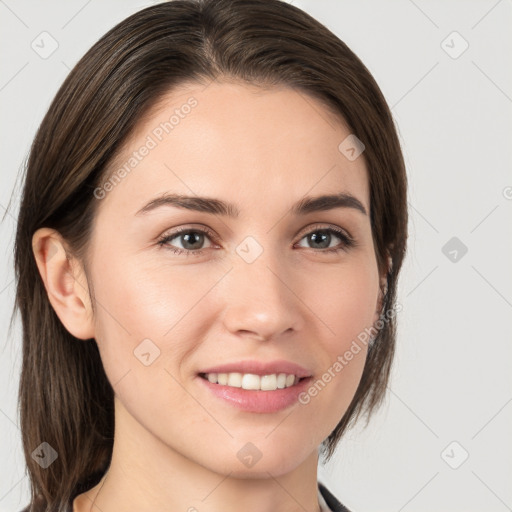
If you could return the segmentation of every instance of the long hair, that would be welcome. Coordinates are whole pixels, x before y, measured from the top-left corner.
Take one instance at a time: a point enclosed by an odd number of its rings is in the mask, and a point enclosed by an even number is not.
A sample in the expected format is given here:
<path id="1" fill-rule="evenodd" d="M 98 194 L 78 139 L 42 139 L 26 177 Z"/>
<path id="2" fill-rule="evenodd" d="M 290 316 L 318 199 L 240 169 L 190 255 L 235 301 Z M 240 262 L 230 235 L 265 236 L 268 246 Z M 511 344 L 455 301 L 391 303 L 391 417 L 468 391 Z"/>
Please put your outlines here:
<path id="1" fill-rule="evenodd" d="M 302 10 L 281 0 L 176 0 L 145 8 L 121 22 L 102 37 L 75 66 L 58 91 L 38 129 L 28 159 L 15 242 L 16 307 L 21 314 L 23 337 L 22 368 L 19 392 L 20 421 L 24 453 L 31 484 L 31 503 L 33 510 L 62 511 L 73 497 L 97 484 L 110 464 L 114 432 L 113 390 L 105 374 L 95 340 L 78 340 L 65 329 L 50 303 L 35 261 L 31 240 L 36 229 L 43 227 L 55 228 L 64 237 L 72 254 L 84 262 L 97 205 L 94 190 L 103 182 L 117 153 L 142 118 L 163 95 L 182 83 L 236 80 L 267 87 L 285 85 L 319 100 L 342 121 L 365 146 L 364 157 L 368 171 L 372 234 L 379 271 L 388 272 L 383 311 L 393 309 L 398 276 L 406 250 L 407 228 L 406 174 L 399 141 L 388 105 L 374 79 L 362 62 L 337 36 Z M 369 349 L 362 377 L 350 406 L 321 447 L 330 459 L 343 432 L 363 413 L 369 415 L 384 397 L 394 352 L 396 329 L 394 317 L 385 322 Z M 44 469 L 31 455 L 43 443 L 48 443 L 58 455 L 57 461 Z M 390 256 L 392 267 L 385 266 Z"/>

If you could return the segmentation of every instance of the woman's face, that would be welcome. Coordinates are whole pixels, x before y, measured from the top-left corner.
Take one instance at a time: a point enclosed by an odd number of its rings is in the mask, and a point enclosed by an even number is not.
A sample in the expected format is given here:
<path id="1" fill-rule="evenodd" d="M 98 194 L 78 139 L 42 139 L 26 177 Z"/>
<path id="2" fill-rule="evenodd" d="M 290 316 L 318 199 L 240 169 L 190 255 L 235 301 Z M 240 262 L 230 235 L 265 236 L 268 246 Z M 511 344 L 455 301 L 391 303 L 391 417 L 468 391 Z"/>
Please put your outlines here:
<path id="1" fill-rule="evenodd" d="M 163 454 L 171 451 L 215 472 L 237 475 L 284 474 L 302 463 L 336 427 L 354 395 L 364 367 L 367 348 L 358 341 L 359 351 L 354 350 L 354 340 L 375 322 L 379 305 L 379 278 L 371 233 L 368 177 L 363 158 L 350 149 L 350 132 L 318 100 L 288 88 L 258 89 L 253 86 L 213 82 L 207 87 L 191 83 L 168 94 L 139 125 L 112 168 L 116 177 L 95 192 L 99 204 L 90 249 L 89 283 L 93 286 L 96 305 L 93 328 L 105 369 L 116 395 L 116 427 Z M 239 376 L 218 377 L 217 373 L 242 374 L 243 387 L 284 385 L 279 373 L 310 376 L 289 389 L 249 390 L 238 387 Z M 307 202 L 309 198 L 344 194 L 354 197 L 339 204 Z M 161 198 L 172 195 L 189 196 L 185 207 Z M 247 373 L 273 377 L 243 377 Z M 216 373 L 219 366 L 233 365 Z M 209 372 L 212 383 L 203 377 Z"/>

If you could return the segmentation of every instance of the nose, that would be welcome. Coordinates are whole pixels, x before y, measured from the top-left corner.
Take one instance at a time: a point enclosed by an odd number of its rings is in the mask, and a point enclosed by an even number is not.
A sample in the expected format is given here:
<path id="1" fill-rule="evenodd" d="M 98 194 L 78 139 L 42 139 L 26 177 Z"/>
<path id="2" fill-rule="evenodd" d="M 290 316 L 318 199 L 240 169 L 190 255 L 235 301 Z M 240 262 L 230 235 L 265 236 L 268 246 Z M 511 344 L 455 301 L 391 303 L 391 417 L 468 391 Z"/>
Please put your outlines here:
<path id="1" fill-rule="evenodd" d="M 224 325 L 227 330 L 235 335 L 258 339 L 265 341 L 291 335 L 293 331 L 300 331 L 304 323 L 304 304 L 299 298 L 295 289 L 299 286 L 291 269 L 286 269 L 283 260 L 269 250 L 265 250 L 255 261 L 249 263 L 242 258 L 235 257 L 233 268 L 225 280 L 224 287 L 225 298 Z"/>

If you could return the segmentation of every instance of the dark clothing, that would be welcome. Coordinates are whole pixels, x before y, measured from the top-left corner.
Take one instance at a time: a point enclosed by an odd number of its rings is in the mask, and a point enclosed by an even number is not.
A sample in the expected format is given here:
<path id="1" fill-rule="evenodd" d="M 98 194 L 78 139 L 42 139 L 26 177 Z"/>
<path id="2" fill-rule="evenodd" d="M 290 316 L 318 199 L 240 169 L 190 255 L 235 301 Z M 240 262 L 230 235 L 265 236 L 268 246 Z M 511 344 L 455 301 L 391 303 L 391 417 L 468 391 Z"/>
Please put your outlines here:
<path id="1" fill-rule="evenodd" d="M 338 500 L 322 483 L 318 482 L 318 487 L 326 503 L 330 509 L 334 512 L 351 512 L 345 506 L 341 504 Z"/>

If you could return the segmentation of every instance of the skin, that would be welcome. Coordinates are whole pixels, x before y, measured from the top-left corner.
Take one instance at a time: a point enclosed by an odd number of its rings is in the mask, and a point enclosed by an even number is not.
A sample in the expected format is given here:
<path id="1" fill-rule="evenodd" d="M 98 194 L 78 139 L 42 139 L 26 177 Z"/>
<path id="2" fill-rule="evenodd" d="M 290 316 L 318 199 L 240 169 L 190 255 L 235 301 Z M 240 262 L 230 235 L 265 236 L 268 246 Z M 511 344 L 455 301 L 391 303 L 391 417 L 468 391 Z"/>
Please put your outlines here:
<path id="1" fill-rule="evenodd" d="M 52 305 L 65 327 L 79 339 L 96 339 L 107 376 L 115 391 L 115 439 L 111 466 L 99 485 L 74 499 L 74 511 L 161 510 L 275 512 L 319 509 L 317 494 L 317 448 L 340 421 L 355 392 L 364 367 L 366 349 L 361 350 L 307 405 L 297 404 L 279 412 L 260 414 L 240 411 L 208 392 L 196 374 L 209 366 L 246 359 L 287 359 L 306 367 L 316 380 L 344 354 L 358 334 L 379 319 L 381 292 L 369 216 L 351 207 L 293 216 L 289 208 L 305 196 L 349 192 L 370 211 L 368 176 L 363 156 L 350 162 L 337 148 L 351 131 L 316 99 L 285 87 L 266 89 L 233 82 L 216 82 L 207 86 L 187 83 L 168 93 L 138 125 L 115 164 L 120 166 L 172 112 L 193 95 L 199 104 L 118 184 L 99 202 L 88 254 L 87 275 L 80 260 L 65 257 L 65 242 L 53 229 L 38 229 L 33 238 L 35 256 Z M 138 217 L 135 212 L 164 192 L 213 197 L 235 203 L 241 215 L 234 219 L 165 205 Z M 201 255 L 174 254 L 169 245 L 186 250 L 186 241 L 179 235 L 162 248 L 156 239 L 180 226 L 209 228 L 217 238 L 200 237 L 193 247 L 203 248 Z M 306 236 L 331 226 L 343 229 L 355 239 L 357 246 L 331 254 Z M 147 367 L 134 356 L 134 349 L 147 337 L 160 349 L 160 356 Z M 263 253 L 250 265 L 235 250 L 248 235 L 261 245 Z M 249 440 L 262 453 L 261 459 L 249 469 L 238 459 L 237 453 Z M 343 241 L 333 234 L 329 246 L 343 246 Z"/>

